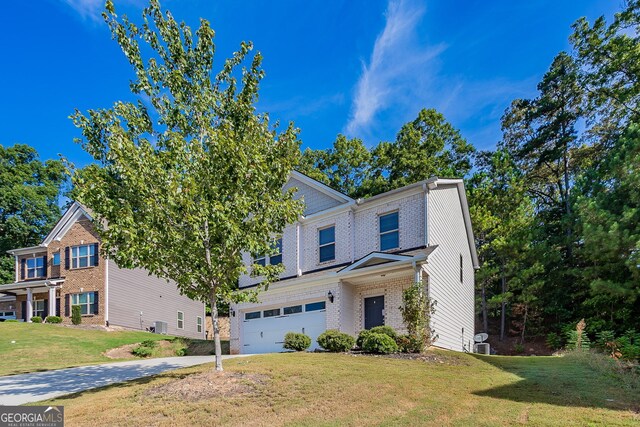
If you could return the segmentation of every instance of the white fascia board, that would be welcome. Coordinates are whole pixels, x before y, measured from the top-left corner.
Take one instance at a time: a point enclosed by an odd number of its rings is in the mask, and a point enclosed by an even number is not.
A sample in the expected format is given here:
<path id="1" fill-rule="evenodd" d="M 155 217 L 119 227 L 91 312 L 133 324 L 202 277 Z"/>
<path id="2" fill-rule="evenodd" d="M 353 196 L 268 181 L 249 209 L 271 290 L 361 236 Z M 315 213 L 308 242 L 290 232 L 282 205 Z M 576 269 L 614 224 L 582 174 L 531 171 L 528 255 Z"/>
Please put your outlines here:
<path id="1" fill-rule="evenodd" d="M 7 251 L 9 254 L 17 256 L 17 255 L 34 254 L 44 251 L 46 251 L 46 245 L 43 244 L 41 245 L 31 247 L 14 249 Z"/>
<path id="2" fill-rule="evenodd" d="M 302 216 L 298 221 L 302 224 L 312 223 L 312 222 L 321 220 L 329 216 L 341 213 L 350 209 L 354 207 L 356 202 L 353 200 L 345 204 L 340 205 L 321 211 L 306 216 Z"/>
<path id="3" fill-rule="evenodd" d="M 337 191 L 330 187 L 314 179 L 294 170 L 291 172 L 291 176 L 298 180 L 303 182 L 308 185 L 322 192 L 339 201 L 346 202 L 353 201 L 353 199 L 346 195 Z"/>
<path id="4" fill-rule="evenodd" d="M 403 261 L 411 259 L 413 257 L 405 255 L 389 254 L 381 252 L 372 252 L 354 263 L 348 266 L 343 269 L 338 271 L 338 273 L 344 273 L 355 270 L 359 267 L 372 259 L 380 259 L 387 260 L 392 262 L 397 261 Z M 382 263 L 378 265 L 383 265 Z"/>
<path id="5" fill-rule="evenodd" d="M 78 219 L 79 220 L 83 215 L 92 221 L 93 217 L 76 201 L 72 205 L 58 222 L 52 231 L 47 236 L 43 242 L 43 245 L 47 245 L 54 240 L 60 241 Z"/>

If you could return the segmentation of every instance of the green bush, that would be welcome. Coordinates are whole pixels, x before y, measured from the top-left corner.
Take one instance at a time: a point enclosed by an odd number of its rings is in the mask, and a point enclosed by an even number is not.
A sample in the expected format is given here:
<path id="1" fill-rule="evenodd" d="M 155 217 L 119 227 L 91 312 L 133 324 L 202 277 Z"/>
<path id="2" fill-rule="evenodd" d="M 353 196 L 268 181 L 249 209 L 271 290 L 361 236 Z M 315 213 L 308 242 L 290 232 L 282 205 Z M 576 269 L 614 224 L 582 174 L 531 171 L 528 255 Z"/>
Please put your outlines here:
<path id="1" fill-rule="evenodd" d="M 355 338 L 347 334 L 334 329 L 335 330 L 328 330 L 321 334 L 317 339 L 318 344 L 323 348 L 328 351 L 333 352 L 345 352 L 350 350 L 354 347 L 355 343 Z"/>
<path id="2" fill-rule="evenodd" d="M 32 323 L 42 323 L 42 317 L 38 316 L 34 316 L 30 319 Z"/>
<path id="3" fill-rule="evenodd" d="M 365 337 L 363 343 L 362 348 L 364 352 L 370 353 L 385 354 L 394 353 L 398 351 L 398 346 L 393 338 L 385 334 L 372 332 Z"/>
<path id="4" fill-rule="evenodd" d="M 304 351 L 310 347 L 311 343 L 311 338 L 307 335 L 302 333 L 288 332 L 285 336 L 283 348 L 295 351 Z"/>
<path id="5" fill-rule="evenodd" d="M 8 319 L 3 322 L 8 323 L 17 323 L 20 321 L 16 319 Z"/>
<path id="6" fill-rule="evenodd" d="M 365 330 L 360 331 L 356 340 L 356 346 L 361 349 L 362 349 L 364 339 L 372 333 L 371 330 L 363 329 Z"/>
<path id="7" fill-rule="evenodd" d="M 558 334 L 554 332 L 552 332 L 547 334 L 546 339 L 546 344 L 550 349 L 555 350 L 562 348 L 563 342 L 562 337 Z"/>
<path id="8" fill-rule="evenodd" d="M 633 330 L 628 330 L 626 333 L 616 340 L 617 347 L 621 355 L 621 358 L 632 361 L 640 359 L 640 333 L 637 333 Z"/>
<path id="9" fill-rule="evenodd" d="M 186 356 L 187 354 L 187 348 L 181 347 L 182 348 L 178 348 L 175 353 L 176 353 L 176 356 Z"/>
<path id="10" fill-rule="evenodd" d="M 400 352 L 405 353 L 421 353 L 425 346 L 423 341 L 418 337 L 410 335 L 399 335 L 396 339 L 396 343 Z"/>
<path id="11" fill-rule="evenodd" d="M 131 351 L 133 355 L 144 358 L 152 355 L 153 351 L 157 345 L 156 341 L 150 340 L 145 340 L 136 347 Z"/>
<path id="12" fill-rule="evenodd" d="M 514 347 L 514 351 L 519 354 L 525 353 L 524 352 L 525 348 L 523 344 L 520 343 L 516 343 Z"/>
<path id="13" fill-rule="evenodd" d="M 567 341 L 566 350 L 574 350 L 587 351 L 591 348 L 591 343 L 587 335 L 583 333 L 580 336 L 580 341 L 582 345 L 578 346 L 578 338 L 579 334 L 576 330 L 567 332 Z"/>
<path id="14" fill-rule="evenodd" d="M 58 316 L 47 316 L 45 320 L 46 323 L 54 324 L 58 324 L 62 322 L 62 318 Z"/>
<path id="15" fill-rule="evenodd" d="M 77 325 L 81 324 L 82 320 L 81 307 L 77 305 L 73 305 L 75 306 L 72 306 L 72 324 Z"/>
<path id="16" fill-rule="evenodd" d="M 390 326 L 382 325 L 384 326 L 378 326 L 370 329 L 371 332 L 374 333 L 384 334 L 390 337 L 395 340 L 396 339 L 398 335 L 396 331 Z"/>

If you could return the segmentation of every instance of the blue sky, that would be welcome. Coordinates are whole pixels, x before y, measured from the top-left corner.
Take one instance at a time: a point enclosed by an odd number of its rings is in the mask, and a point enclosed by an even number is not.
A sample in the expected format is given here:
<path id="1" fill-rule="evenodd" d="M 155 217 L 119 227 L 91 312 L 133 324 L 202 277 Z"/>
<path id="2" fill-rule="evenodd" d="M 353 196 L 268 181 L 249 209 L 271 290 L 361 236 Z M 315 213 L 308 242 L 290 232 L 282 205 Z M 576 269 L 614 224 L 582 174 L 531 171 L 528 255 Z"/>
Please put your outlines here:
<path id="1" fill-rule="evenodd" d="M 177 18 L 196 28 L 201 17 L 209 20 L 216 32 L 218 66 L 244 40 L 251 40 L 264 57 L 266 76 L 261 87 L 259 108 L 284 123 L 292 121 L 300 128 L 303 147 L 327 148 L 339 133 L 362 138 L 369 147 L 382 140 L 392 140 L 402 124 L 413 119 L 421 108 L 437 108 L 476 148 L 489 149 L 500 139 L 500 116 L 514 98 L 535 97 L 536 85 L 559 50 L 569 50 L 570 24 L 583 15 L 592 20 L 601 15 L 610 18 L 622 2 L 608 0 L 476 1 L 357 0 L 291 1 L 166 0 L 161 3 Z M 72 139 L 80 135 L 67 117 L 76 109 L 108 108 L 118 99 L 131 99 L 127 86 L 133 72 L 99 16 L 102 0 L 7 1 L 0 16 L 0 45 L 3 56 L 0 79 L 3 83 L 3 99 L 0 105 L 0 144 L 25 143 L 36 147 L 44 160 L 63 155 L 80 167 L 91 160 Z M 115 0 L 117 11 L 137 20 L 145 3 L 141 0 Z"/>

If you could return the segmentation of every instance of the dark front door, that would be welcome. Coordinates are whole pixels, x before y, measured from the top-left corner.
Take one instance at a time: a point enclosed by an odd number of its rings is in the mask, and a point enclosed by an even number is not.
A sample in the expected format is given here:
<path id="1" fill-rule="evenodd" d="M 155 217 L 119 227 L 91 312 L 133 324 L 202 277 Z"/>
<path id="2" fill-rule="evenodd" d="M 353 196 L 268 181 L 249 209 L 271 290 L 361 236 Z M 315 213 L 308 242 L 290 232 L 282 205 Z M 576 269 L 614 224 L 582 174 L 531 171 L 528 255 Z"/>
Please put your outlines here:
<path id="1" fill-rule="evenodd" d="M 364 298 L 364 309 L 365 325 L 365 329 L 370 329 L 374 327 L 384 325 L 384 296 L 378 296 L 374 297 Z"/>

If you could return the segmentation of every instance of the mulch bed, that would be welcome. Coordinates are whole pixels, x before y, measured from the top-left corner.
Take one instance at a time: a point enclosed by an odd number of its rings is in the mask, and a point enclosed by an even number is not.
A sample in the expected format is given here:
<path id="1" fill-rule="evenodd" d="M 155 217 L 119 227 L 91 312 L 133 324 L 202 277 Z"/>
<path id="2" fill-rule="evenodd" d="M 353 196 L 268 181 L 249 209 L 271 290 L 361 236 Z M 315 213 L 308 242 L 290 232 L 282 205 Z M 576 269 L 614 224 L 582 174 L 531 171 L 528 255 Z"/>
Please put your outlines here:
<path id="1" fill-rule="evenodd" d="M 145 396 L 151 398 L 158 397 L 172 399 L 178 399 L 190 401 L 198 401 L 218 397 L 229 397 L 256 393 L 259 387 L 265 384 L 269 380 L 266 375 L 222 371 L 224 372 L 209 371 L 201 373 L 188 375 L 186 377 L 153 387 L 146 391 Z"/>

